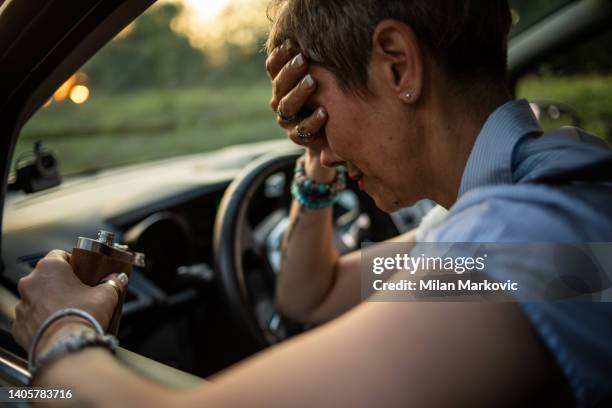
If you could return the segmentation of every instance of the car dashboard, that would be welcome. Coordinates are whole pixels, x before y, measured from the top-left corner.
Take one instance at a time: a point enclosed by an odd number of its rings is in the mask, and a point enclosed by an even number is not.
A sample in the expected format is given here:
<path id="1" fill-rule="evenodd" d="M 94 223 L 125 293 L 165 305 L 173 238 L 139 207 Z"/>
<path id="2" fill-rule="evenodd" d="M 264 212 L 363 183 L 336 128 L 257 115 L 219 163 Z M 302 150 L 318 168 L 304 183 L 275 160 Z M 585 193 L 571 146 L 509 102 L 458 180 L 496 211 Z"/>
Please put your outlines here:
<path id="1" fill-rule="evenodd" d="M 207 376 L 257 351 L 240 334 L 224 298 L 215 281 L 213 240 L 215 220 L 220 203 L 227 187 L 246 165 L 264 154 L 289 148 L 292 144 L 282 140 L 231 147 L 211 153 L 204 153 L 66 178 L 60 186 L 30 195 L 14 191 L 8 193 L 4 212 L 2 246 L 4 267 L 1 277 L 3 286 L 15 293 L 18 280 L 32 271 L 37 261 L 52 249 L 72 250 L 79 236 L 94 238 L 100 229 L 115 233 L 115 240 L 146 256 L 146 266 L 133 269 L 124 306 L 119 338 L 123 347 L 161 362 L 201 376 Z M 426 211 L 429 205 L 421 204 L 392 216 L 399 232 L 414 226 Z M 277 196 L 278 184 L 287 181 L 273 176 L 264 195 Z M 282 235 L 278 232 L 275 245 L 278 252 Z M 351 208 L 351 196 L 346 196 L 344 207 Z M 351 241 L 351 235 L 345 233 L 340 240 Z M 270 206 L 269 201 L 261 201 L 260 207 Z"/>

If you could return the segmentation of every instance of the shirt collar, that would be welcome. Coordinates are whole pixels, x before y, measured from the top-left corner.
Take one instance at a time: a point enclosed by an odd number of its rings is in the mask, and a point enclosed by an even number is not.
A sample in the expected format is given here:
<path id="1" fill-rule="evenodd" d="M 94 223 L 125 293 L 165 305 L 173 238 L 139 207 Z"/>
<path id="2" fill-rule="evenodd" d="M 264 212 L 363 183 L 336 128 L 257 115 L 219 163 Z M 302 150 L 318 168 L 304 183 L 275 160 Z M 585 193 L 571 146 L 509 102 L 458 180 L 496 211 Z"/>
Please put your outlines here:
<path id="1" fill-rule="evenodd" d="M 468 191 L 478 187 L 501 184 L 512 184 L 512 166 L 513 152 L 518 142 L 527 135 L 535 133 L 541 134 L 542 130 L 527 101 L 522 99 L 507 102 L 496 109 L 489 117 L 478 135 L 467 162 L 461 181 L 459 192 L 459 198 Z"/>

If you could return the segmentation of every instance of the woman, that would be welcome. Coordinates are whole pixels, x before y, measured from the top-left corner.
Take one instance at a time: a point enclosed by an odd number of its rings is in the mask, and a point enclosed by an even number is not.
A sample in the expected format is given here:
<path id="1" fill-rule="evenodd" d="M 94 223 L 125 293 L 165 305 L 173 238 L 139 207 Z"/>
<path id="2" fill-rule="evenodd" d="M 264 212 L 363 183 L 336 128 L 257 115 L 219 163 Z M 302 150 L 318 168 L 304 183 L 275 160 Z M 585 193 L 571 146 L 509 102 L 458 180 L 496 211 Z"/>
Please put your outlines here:
<path id="1" fill-rule="evenodd" d="M 580 213 L 589 203 L 612 198 L 611 190 L 594 184 L 578 198 L 571 190 L 556 191 L 524 180 L 537 180 L 531 171 L 554 172 L 541 157 L 542 149 L 532 149 L 542 132 L 525 101 L 511 101 L 506 85 L 506 47 L 510 16 L 506 1 L 356 0 L 288 0 L 277 2 L 278 12 L 268 43 L 267 69 L 273 82 L 272 107 L 292 140 L 307 147 L 305 159 L 296 172 L 291 227 L 285 237 L 283 267 L 278 284 L 277 302 L 282 311 L 295 319 L 316 323 L 332 321 L 270 349 L 218 375 L 212 384 L 178 394 L 147 382 L 121 367 L 104 347 L 81 347 L 42 366 L 35 383 L 40 386 L 60 385 L 78 390 L 79 397 L 102 406 L 254 406 L 492 406 L 520 404 L 537 396 L 572 402 L 568 392 L 586 406 L 611 397 L 607 381 L 612 359 L 603 339 L 612 338 L 609 327 L 602 325 L 611 309 L 591 308 L 587 314 L 576 308 L 516 304 L 389 302 L 361 302 L 359 291 L 358 253 L 340 257 L 333 246 L 330 206 L 344 181 L 334 168 L 341 164 L 383 210 L 392 211 L 426 197 L 451 210 L 447 219 L 426 237 L 433 241 L 496 241 L 565 240 L 608 241 L 612 230 L 610 210 Z M 33 333 L 50 313 L 68 307 L 80 308 L 106 326 L 118 296 L 109 284 L 87 289 L 73 276 L 66 253 L 53 252 L 19 286 L 22 297 L 14 330 L 15 339 L 24 347 L 31 346 Z M 43 333 L 33 355 L 35 363 L 59 347 L 66 335 L 79 339 L 93 328 L 82 320 L 63 317 Z M 609 150 L 573 144 L 560 136 L 548 149 L 563 151 L 572 166 L 610 156 Z M 595 330 L 601 337 L 580 336 L 579 325 Z M 592 229 L 578 231 L 570 221 L 575 216 Z M 111 277 L 111 283 L 125 291 L 125 277 Z M 409 244 L 415 240 L 413 231 L 398 239 Z M 594 364 L 585 347 L 600 359 Z"/>

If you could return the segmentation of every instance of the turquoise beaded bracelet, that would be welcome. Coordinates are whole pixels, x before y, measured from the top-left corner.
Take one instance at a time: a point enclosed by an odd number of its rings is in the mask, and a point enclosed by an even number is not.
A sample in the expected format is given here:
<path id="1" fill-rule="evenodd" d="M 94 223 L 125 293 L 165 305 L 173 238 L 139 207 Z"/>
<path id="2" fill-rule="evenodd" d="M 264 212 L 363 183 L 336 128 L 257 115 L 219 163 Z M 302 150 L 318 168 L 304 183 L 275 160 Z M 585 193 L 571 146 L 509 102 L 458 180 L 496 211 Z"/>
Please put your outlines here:
<path id="1" fill-rule="evenodd" d="M 304 163 L 306 158 L 302 155 L 296 162 L 294 177 L 291 187 L 292 196 L 302 205 L 308 208 L 315 209 L 325 208 L 331 206 L 335 203 L 338 192 L 346 189 L 346 170 L 343 166 L 338 166 L 336 176 L 332 183 L 329 184 L 316 182 L 306 177 Z"/>

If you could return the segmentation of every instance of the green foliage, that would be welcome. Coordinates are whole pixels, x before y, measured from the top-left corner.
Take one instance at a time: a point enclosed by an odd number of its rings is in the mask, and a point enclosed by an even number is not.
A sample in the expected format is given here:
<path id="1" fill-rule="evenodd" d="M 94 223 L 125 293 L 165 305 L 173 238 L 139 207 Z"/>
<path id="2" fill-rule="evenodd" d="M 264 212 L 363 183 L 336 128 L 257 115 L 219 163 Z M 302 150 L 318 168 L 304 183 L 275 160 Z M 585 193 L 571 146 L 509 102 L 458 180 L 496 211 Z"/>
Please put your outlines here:
<path id="1" fill-rule="evenodd" d="M 151 9 L 137 20 L 130 33 L 114 40 L 93 58 L 83 69 L 88 74 L 91 99 L 81 106 L 67 101 L 53 104 L 37 113 L 24 129 L 18 143 L 16 152 L 28 151 L 35 140 L 42 140 L 60 154 L 61 168 L 64 174 L 216 149 L 233 144 L 285 137 L 268 106 L 271 88 L 264 69 L 265 54 L 255 47 L 249 51 L 227 42 L 224 49 L 228 57 L 224 66 L 210 64 L 211 57 L 192 47 L 188 39 L 172 30 L 169 24 L 182 9 L 177 5 L 167 4 Z M 559 53 L 518 84 L 518 96 L 562 102 L 573 107 L 583 119 L 583 128 L 612 140 L 612 60 L 607 46 L 612 40 L 612 34 L 607 34 L 576 49 Z M 510 0 L 512 7 L 521 11 L 521 19 L 514 30 L 525 28 L 569 0 Z M 263 44 L 265 33 L 259 32 L 259 43 Z"/>
<path id="2" fill-rule="evenodd" d="M 179 5 L 167 4 L 155 8 L 142 15 L 136 22 L 131 32 L 114 40 L 100 51 L 83 69 L 88 74 L 92 88 L 97 92 L 113 91 L 122 92 L 149 87 L 153 84 L 162 88 L 170 88 L 184 86 L 200 82 L 206 73 L 206 63 L 205 56 L 190 45 L 188 39 L 175 33 L 170 27 L 170 23 L 180 10 Z"/>
<path id="3" fill-rule="evenodd" d="M 96 94 L 85 105 L 75 105 L 69 102 L 53 105 L 38 112 L 25 127 L 19 140 L 16 152 L 29 151 L 35 140 L 43 140 L 47 146 L 57 151 L 60 156 L 61 172 L 65 174 L 180 155 L 207 151 L 239 143 L 245 143 L 284 137 L 284 132 L 276 125 L 274 113 L 269 110 L 270 84 L 262 81 L 257 83 L 182 88 L 160 91 L 144 90 L 120 95 L 110 94 Z"/>
<path id="4" fill-rule="evenodd" d="M 259 51 L 249 54 L 244 54 L 237 51 L 230 54 L 228 61 L 224 66 L 215 68 L 210 70 L 206 78 L 206 83 L 213 84 L 239 82 L 267 81 L 267 77 L 265 71 L 265 67 L 266 53 Z"/>
<path id="5" fill-rule="evenodd" d="M 136 20 L 132 29 L 126 35 L 118 37 L 100 51 L 82 70 L 89 75 L 89 82 L 94 92 L 123 92 L 154 87 L 161 89 L 170 89 L 203 84 L 215 85 L 221 82 L 252 81 L 265 78 L 264 64 L 266 56 L 260 49 L 246 50 L 230 44 L 225 44 L 225 51 L 229 55 L 226 63 L 221 66 L 212 65 L 204 52 L 191 46 L 189 39 L 171 29 L 171 22 L 181 11 L 181 5 L 172 3 L 152 8 Z M 264 33 L 260 33 L 258 43 L 264 44 Z"/>
<path id="6" fill-rule="evenodd" d="M 79 106 L 69 103 L 56 104 L 42 110 L 26 125 L 18 144 L 16 152 L 30 150 L 34 140 L 40 139 L 60 154 L 61 167 L 63 174 L 103 167 L 107 167 L 211 150 L 238 143 L 244 143 L 286 137 L 275 122 L 274 114 L 269 110 L 270 85 L 266 80 L 251 83 L 216 86 L 203 86 L 166 90 L 161 92 L 145 90 L 122 95 L 95 94 L 89 102 Z M 532 75 L 518 83 L 518 95 L 522 97 L 553 100 L 566 103 L 576 109 L 583 119 L 583 128 L 612 141 L 612 76 L 537 77 Z"/>
<path id="7" fill-rule="evenodd" d="M 612 144 L 612 75 L 604 76 L 590 75 L 586 76 L 577 76 L 557 77 L 545 76 L 541 77 L 535 76 L 529 76 L 520 81 L 517 86 L 517 96 L 529 99 L 536 99 L 560 102 L 570 106 L 576 111 L 582 120 L 582 127 L 588 131 L 603 138 Z M 566 124 L 564 123 L 557 123 L 556 127 Z"/>

